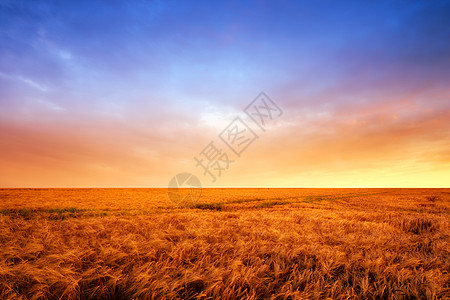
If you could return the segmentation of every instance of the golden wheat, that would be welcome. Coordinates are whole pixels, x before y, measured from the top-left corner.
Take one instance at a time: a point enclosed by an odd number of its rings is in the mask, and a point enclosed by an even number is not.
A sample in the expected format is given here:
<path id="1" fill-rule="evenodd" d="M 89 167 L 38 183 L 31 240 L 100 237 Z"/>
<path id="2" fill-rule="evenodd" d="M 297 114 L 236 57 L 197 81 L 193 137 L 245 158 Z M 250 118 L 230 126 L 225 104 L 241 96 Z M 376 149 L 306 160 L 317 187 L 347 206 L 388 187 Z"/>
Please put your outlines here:
<path id="1" fill-rule="evenodd" d="M 46 190 L 0 189 L 1 202 L 0 233 L 0 298 L 5 299 L 170 299 L 178 298 L 215 299 L 349 299 L 377 299 L 450 298 L 449 214 L 450 190 L 444 189 L 206 189 L 198 203 L 185 208 L 176 206 L 168 201 L 164 189 L 52 189 Z"/>

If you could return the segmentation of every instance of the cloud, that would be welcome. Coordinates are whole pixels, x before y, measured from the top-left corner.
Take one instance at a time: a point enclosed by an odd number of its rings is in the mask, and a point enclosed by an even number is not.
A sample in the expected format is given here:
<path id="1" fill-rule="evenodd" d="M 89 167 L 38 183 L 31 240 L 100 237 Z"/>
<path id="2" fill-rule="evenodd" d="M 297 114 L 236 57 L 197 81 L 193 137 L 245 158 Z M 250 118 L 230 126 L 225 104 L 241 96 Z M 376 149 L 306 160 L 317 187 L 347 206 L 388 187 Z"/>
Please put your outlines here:
<path id="1" fill-rule="evenodd" d="M 2 149 L 0 185 L 76 186 L 81 185 L 163 185 L 172 172 L 195 168 L 192 158 L 263 89 L 284 109 L 283 119 L 258 141 L 257 145 L 222 184 L 295 182 L 294 178 L 315 174 L 332 182 L 333 174 L 341 174 L 341 184 L 367 176 L 371 181 L 391 170 L 410 183 L 420 182 L 420 176 L 409 176 L 408 171 L 426 174 L 448 162 L 448 128 L 450 64 L 449 2 L 396 1 L 329 3 L 236 2 L 187 4 L 168 1 L 114 2 L 63 2 L 39 1 L 33 4 L 23 1 L 3 2 L 0 11 L 0 104 Z M 390 182 L 387 177 L 376 182 Z M 315 185 L 310 175 L 308 182 Z"/>
<path id="2" fill-rule="evenodd" d="M 48 90 L 48 88 L 44 85 L 41 84 L 34 80 L 18 75 L 12 75 L 8 74 L 0 73 L 0 77 L 10 80 L 16 80 L 26 84 L 27 85 L 42 92 L 47 92 Z"/>

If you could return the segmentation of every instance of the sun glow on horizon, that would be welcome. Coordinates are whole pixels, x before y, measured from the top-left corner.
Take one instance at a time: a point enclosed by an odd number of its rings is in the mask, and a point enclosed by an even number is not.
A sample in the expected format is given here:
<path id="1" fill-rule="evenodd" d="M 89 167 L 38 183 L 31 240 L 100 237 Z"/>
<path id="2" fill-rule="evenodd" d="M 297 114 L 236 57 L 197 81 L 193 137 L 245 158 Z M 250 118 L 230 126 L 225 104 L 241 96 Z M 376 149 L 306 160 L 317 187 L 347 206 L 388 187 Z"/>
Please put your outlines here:
<path id="1" fill-rule="evenodd" d="M 124 1 L 87 3 L 69 3 L 5 1 L 0 6 L 0 187 L 165 187 L 175 173 L 191 172 L 199 177 L 204 187 L 449 187 L 450 167 L 450 35 L 449 3 L 445 1 L 425 2 L 338 3 L 262 2 L 201 2 L 190 4 L 176 1 L 128 3 Z M 234 155 L 219 139 L 219 135 L 239 115 L 259 136 L 241 156 Z M 262 132 L 244 113 L 244 109 L 263 90 L 283 111 L 283 115 Z M 212 140 L 235 161 L 213 182 L 196 163 L 195 158 Z"/>

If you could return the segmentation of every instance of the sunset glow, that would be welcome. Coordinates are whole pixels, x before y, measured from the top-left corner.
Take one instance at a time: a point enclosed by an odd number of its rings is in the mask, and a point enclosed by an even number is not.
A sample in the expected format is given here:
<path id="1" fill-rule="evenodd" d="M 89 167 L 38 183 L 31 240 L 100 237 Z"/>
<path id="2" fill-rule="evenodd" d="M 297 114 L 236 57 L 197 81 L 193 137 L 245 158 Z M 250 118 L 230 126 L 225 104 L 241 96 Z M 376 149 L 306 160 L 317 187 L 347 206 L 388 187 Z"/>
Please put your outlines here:
<path id="1" fill-rule="evenodd" d="M 173 175 L 182 172 L 196 173 L 204 186 L 215 187 L 449 187 L 450 173 L 450 5 L 448 1 L 347 2 L 343 4 L 321 1 L 312 3 L 263 1 L 242 3 L 238 1 L 218 4 L 168 1 L 130 2 L 62 2 L 40 1 L 31 7 L 26 1 L 1 1 L 0 9 L 0 187 L 165 187 Z M 196 164 L 194 158 L 212 141 L 225 150 L 217 135 L 239 115 L 259 136 L 240 157 L 227 153 L 234 162 L 213 183 Z M 284 111 L 265 132 L 256 127 L 243 110 L 262 90 Z"/>

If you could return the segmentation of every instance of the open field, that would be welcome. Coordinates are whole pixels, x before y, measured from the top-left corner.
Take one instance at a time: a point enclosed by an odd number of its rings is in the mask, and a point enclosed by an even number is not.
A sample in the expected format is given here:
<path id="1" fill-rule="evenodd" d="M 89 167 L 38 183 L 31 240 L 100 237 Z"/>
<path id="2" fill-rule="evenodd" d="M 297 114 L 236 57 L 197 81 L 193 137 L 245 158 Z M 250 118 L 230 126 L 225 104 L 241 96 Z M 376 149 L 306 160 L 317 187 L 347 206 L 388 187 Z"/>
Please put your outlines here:
<path id="1" fill-rule="evenodd" d="M 201 198 L 197 203 L 181 208 L 169 202 L 166 189 L 0 189 L 0 299 L 171 299 L 176 298 L 221 299 L 349 299 L 450 299 L 450 189 L 204 189 Z"/>

